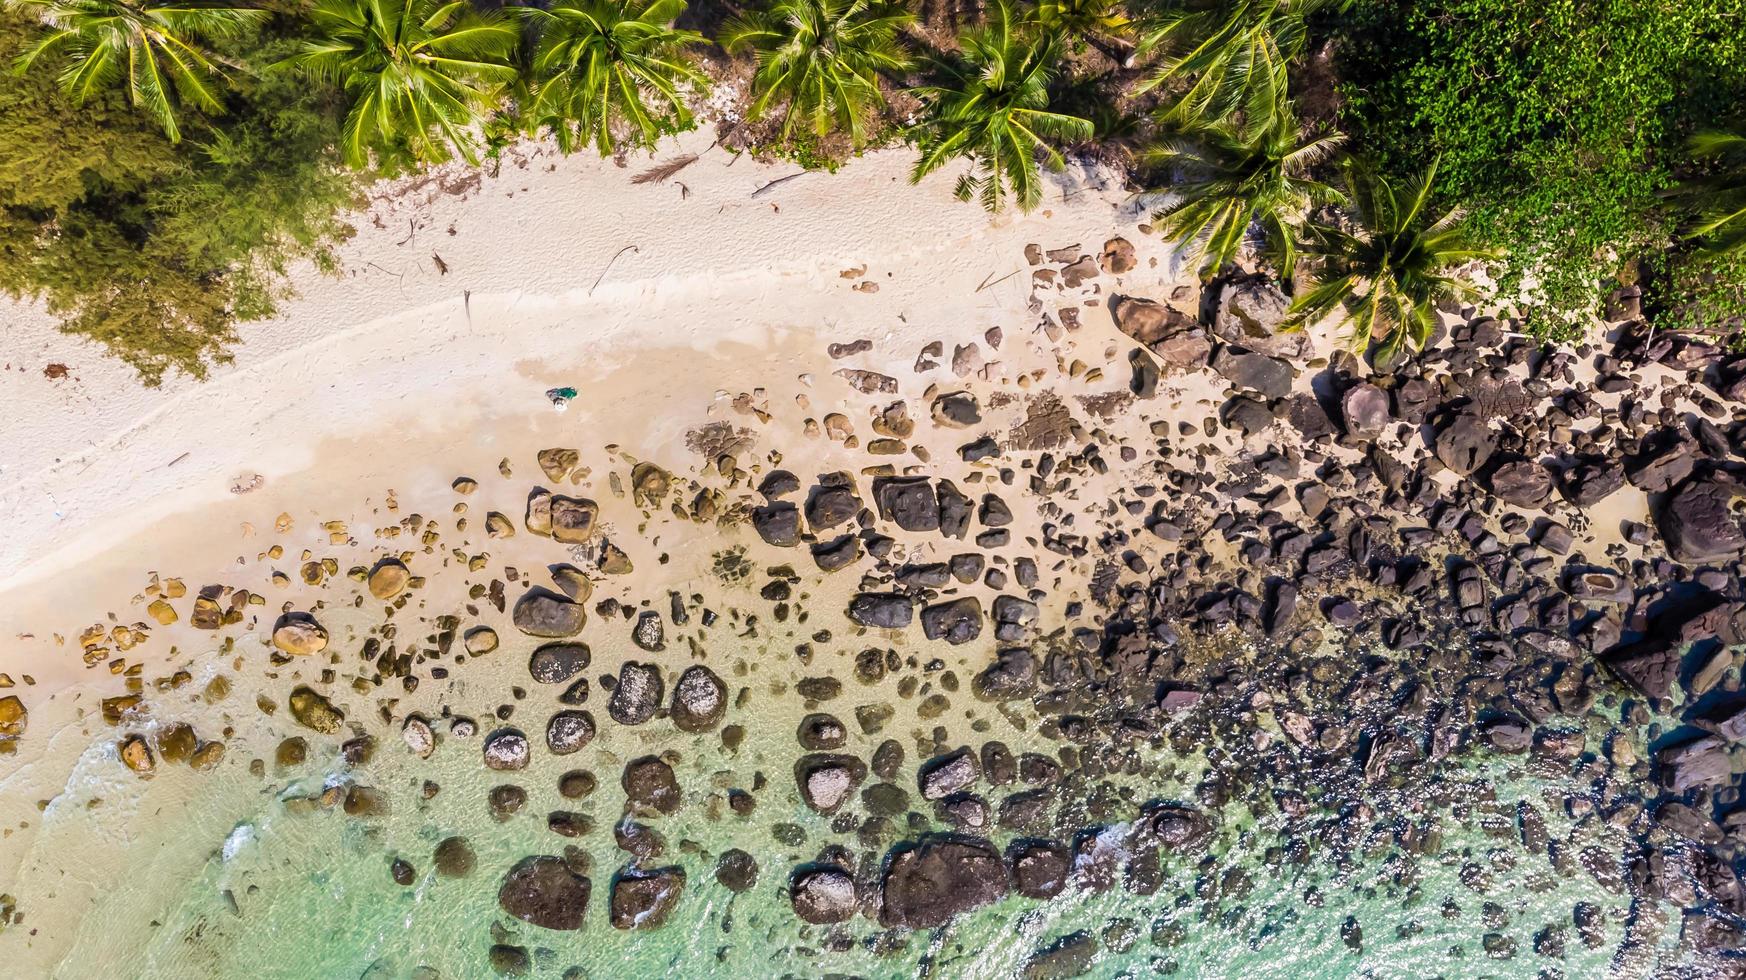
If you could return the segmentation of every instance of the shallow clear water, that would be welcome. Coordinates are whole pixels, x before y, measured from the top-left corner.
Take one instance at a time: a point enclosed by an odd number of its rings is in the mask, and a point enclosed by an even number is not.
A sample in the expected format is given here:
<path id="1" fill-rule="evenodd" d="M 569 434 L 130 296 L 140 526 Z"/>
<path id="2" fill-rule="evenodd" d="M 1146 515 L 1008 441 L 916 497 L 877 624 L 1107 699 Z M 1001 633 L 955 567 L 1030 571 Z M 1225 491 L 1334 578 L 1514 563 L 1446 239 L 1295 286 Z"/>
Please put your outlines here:
<path id="1" fill-rule="evenodd" d="M 1270 865 L 1265 852 L 1281 842 L 1278 813 L 1254 819 L 1238 806 L 1223 807 L 1208 867 L 1200 855 L 1168 857 L 1156 892 L 1137 896 L 1118 880 L 1106 891 L 1072 890 L 1047 904 L 1011 897 L 932 933 L 887 933 L 862 916 L 841 927 L 809 927 L 794 916 L 783 889 L 789 872 L 829 843 L 844 843 L 862 860 L 878 856 L 804 806 L 793 789 L 794 724 L 809 707 L 793 692 L 773 693 L 799 669 L 755 661 L 729 684 L 759 691 L 749 709 L 728 712 L 751 730 L 737 752 L 724 751 L 718 734 L 685 735 L 662 719 L 634 729 L 603 723 L 600 737 L 577 755 L 558 759 L 540 750 L 521 773 L 492 773 L 479 763 L 480 738 L 444 737 L 432 759 L 419 761 L 381 727 L 373 761 L 348 771 L 337 757 L 337 740 L 312 738 L 309 762 L 275 774 L 271 750 L 290 729 L 285 718 L 243 720 L 231 750 L 268 760 L 265 781 L 234 764 L 207 776 L 167 769 L 149 783 L 96 782 L 116 764 L 97 749 L 81 764 L 103 802 L 96 812 L 71 793 L 49 810 L 46 847 L 97 812 L 111 832 L 129 834 L 128 873 L 83 920 L 75 950 L 57 972 L 62 977 L 490 977 L 489 949 L 496 942 L 527 946 L 536 977 L 863 976 L 1021 977 L 1036 952 L 1086 933 L 1086 976 L 1315 977 L 1529 976 L 1549 965 L 1572 977 L 1634 972 L 1648 964 L 1613 963 L 1629 908 L 1628 897 L 1606 893 L 1587 873 L 1523 850 L 1513 822 L 1480 818 L 1513 814 L 1517 799 L 1534 801 L 1558 841 L 1566 826 L 1541 792 L 1559 787 L 1496 761 L 1474 761 L 1472 807 L 1425 807 L 1415 822 L 1434 812 L 1445 843 L 1438 856 L 1414 859 L 1411 883 L 1396 882 L 1407 862 L 1385 834 L 1338 867 L 1315 853 L 1302 865 Z M 650 865 L 679 864 L 689 873 L 684 898 L 665 928 L 627 934 L 607 925 L 608 881 L 627 856 L 614 846 L 611 828 L 624 803 L 616 778 L 626 760 L 651 752 L 672 752 L 687 802 L 677 814 L 648 821 L 666 838 L 666 854 Z M 503 915 L 495 897 L 503 872 L 526 854 L 559 854 L 570 843 L 588 852 L 594 889 L 583 930 L 549 932 Z M 865 757 L 889 734 L 905 743 L 908 759 L 898 783 L 912 790 L 916 737 L 943 723 L 958 744 L 1001 738 L 1016 752 L 1057 746 L 979 705 L 982 731 L 972 731 L 962 708 L 925 722 L 913 716 L 913 697 L 879 736 L 854 732 L 846 749 Z M 1191 799 L 1201 762 L 1152 756 L 1175 776 L 1122 779 L 1132 800 Z M 329 784 L 376 786 L 390 799 L 388 815 L 365 819 L 307 802 Z M 714 879 L 715 857 L 730 846 L 752 852 L 762 869 L 756 888 L 736 897 Z M 438 877 L 432 869 L 431 850 L 452 834 L 465 836 L 477 854 L 477 868 L 463 880 Z M 494 821 L 484 801 L 489 787 L 508 781 L 528 789 L 528 804 L 506 823 Z M 1571 926 L 1571 909 L 1581 900 L 1605 910 L 1605 943 L 1590 949 Z M 592 769 L 602 785 L 584 801 L 564 800 L 555 789 L 560 772 Z M 591 815 L 595 828 L 583 838 L 562 838 L 545 829 L 551 809 Z M 749 818 L 728 811 L 725 790 L 752 786 L 761 772 L 769 781 Z M 851 684 L 827 708 L 848 720 L 854 705 L 890 695 Z M 1535 934 L 1562 925 L 1564 958 L 1536 956 Z M 419 871 L 411 888 L 391 881 L 389 862 L 403 856 Z M 144 917 L 156 923 L 137 946 L 114 923 Z M 545 714 L 532 700 L 513 721 L 534 735 Z M 1350 919 L 1362 928 L 1361 950 L 1350 949 L 1341 934 Z M 1512 959 L 1491 958 L 1486 935 L 1514 948 Z M 179 800 L 179 814 L 123 809 Z M 1674 920 L 1662 943 L 1667 956 L 1678 931 Z M 1002 848 L 1017 835 L 997 830 L 990 836 Z M 229 707 L 245 708 L 249 693 L 238 691 Z M 615 659 L 597 654 L 593 675 Z M 441 786 L 427 801 L 423 781 Z M 598 691 L 589 707 L 604 715 Z"/>

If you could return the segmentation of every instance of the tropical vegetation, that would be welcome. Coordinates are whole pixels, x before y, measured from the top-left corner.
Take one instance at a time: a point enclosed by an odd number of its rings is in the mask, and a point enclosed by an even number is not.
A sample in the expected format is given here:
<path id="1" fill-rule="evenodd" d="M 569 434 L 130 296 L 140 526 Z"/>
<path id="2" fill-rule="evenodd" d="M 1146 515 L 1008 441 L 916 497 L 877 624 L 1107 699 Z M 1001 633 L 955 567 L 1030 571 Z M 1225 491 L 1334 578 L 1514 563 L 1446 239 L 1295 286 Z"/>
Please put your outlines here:
<path id="1" fill-rule="evenodd" d="M 884 103 L 881 77 L 899 78 L 911 61 L 898 40 L 899 32 L 915 18 L 901 7 L 874 0 L 775 0 L 770 5 L 728 23 L 721 40 L 728 52 L 754 52 L 758 61 L 749 113 L 753 120 L 765 116 L 776 105 L 782 105 L 780 136 L 785 142 L 796 136 L 796 122 L 820 137 L 837 130 L 847 133 L 856 148 L 867 143 L 869 121 Z"/>
<path id="2" fill-rule="evenodd" d="M 349 166 L 364 168 L 373 155 L 419 163 L 441 163 L 457 153 L 469 163 L 477 163 L 475 124 L 503 86 L 519 77 L 508 59 L 520 35 L 501 15 L 479 13 L 465 0 L 317 0 L 309 13 L 309 37 L 297 53 L 274 66 L 296 68 L 322 81 L 341 86 L 351 98 L 341 143 L 342 157 Z"/>
<path id="3" fill-rule="evenodd" d="M 0 0 L 0 106 L 0 291 L 43 300 L 71 331 L 102 342 L 153 380 L 175 369 L 198 375 L 224 356 L 237 322 L 271 313 L 287 262 L 324 258 L 346 227 L 337 217 L 369 181 L 456 159 L 475 165 L 520 135 L 623 158 L 705 120 L 723 149 L 833 168 L 869 146 L 913 145 L 915 179 L 950 172 L 957 194 L 991 209 L 1039 207 L 1053 192 L 1043 174 L 1074 157 L 1126 170 L 1160 234 L 1185 246 L 1203 279 L 1260 267 L 1296 292 L 1294 322 L 1339 321 L 1353 343 L 1390 351 L 1425 342 L 1436 306 L 1475 297 L 1473 281 L 1542 337 L 1568 336 L 1620 286 L 1641 286 L 1646 316 L 1662 327 L 1740 333 L 1746 314 L 1746 131 L 1728 117 L 1746 103 L 1746 39 L 1732 0 L 997 0 L 979 14 L 903 0 L 765 0 L 686 7 L 684 0 L 568 0 L 500 6 L 475 0 Z"/>
<path id="4" fill-rule="evenodd" d="M 531 67 L 538 84 L 529 114 L 552 131 L 561 150 L 570 153 L 592 141 L 603 157 L 622 146 L 651 147 L 663 136 L 689 129 L 693 118 L 686 101 L 688 90 L 707 88 L 707 79 L 686 51 L 704 40 L 700 33 L 675 28 L 672 23 L 686 8 L 685 0 L 629 0 L 557 0 L 546 9 L 528 8 L 539 32 Z"/>
<path id="5" fill-rule="evenodd" d="M 184 104 L 214 116 L 225 111 L 220 87 L 227 60 L 207 46 L 208 42 L 235 37 L 267 16 L 263 10 L 140 0 L 12 0 L 13 6 L 40 19 L 44 26 L 41 36 L 17 58 L 22 71 L 44 60 L 57 65 L 61 87 L 77 106 L 85 104 L 97 93 L 119 86 L 124 89 L 131 104 L 156 120 L 172 143 L 181 139 L 178 111 Z"/>
<path id="6" fill-rule="evenodd" d="M 1049 88 L 1059 56 L 1059 37 L 1051 32 L 1031 32 L 1020 22 L 1005 0 L 996 0 L 988 25 L 964 36 L 962 54 L 941 64 L 942 82 L 917 89 L 928 103 L 927 118 L 918 131 L 920 155 L 911 173 L 914 182 L 958 158 L 969 158 L 975 169 L 962 173 L 954 191 L 961 200 L 978 199 L 989 211 L 999 210 L 1009 193 L 1025 211 L 1036 207 L 1042 197 L 1039 156 L 1050 169 L 1061 170 L 1065 161 L 1054 143 L 1091 136 L 1090 120 L 1049 110 Z"/>
<path id="7" fill-rule="evenodd" d="M 1286 326 L 1297 327 L 1332 319 L 1348 331 L 1349 345 L 1362 351 L 1378 340 L 1383 357 L 1407 347 L 1420 347 L 1434 334 L 1439 307 L 1477 297 L 1477 287 L 1453 271 L 1473 262 L 1493 258 L 1494 254 L 1475 243 L 1464 223 L 1465 211 L 1458 207 L 1439 214 L 1431 208 L 1437 167 L 1435 163 L 1421 176 L 1397 182 L 1350 157 L 1343 161 L 1343 192 L 1351 213 L 1336 220 L 1318 219 L 1307 224 L 1303 252 L 1317 265 L 1307 290 L 1294 301 Z"/>
<path id="8" fill-rule="evenodd" d="M 1209 280 L 1234 261 L 1253 228 L 1266 242 L 1263 250 L 1282 279 L 1294 277 L 1298 253 L 1297 221 L 1313 207 L 1334 203 L 1343 197 L 1335 188 L 1312 176 L 1318 167 L 1340 149 L 1346 137 L 1328 130 L 1304 132 L 1289 109 L 1274 119 L 1268 128 L 1249 140 L 1230 122 L 1212 123 L 1163 140 L 1145 155 L 1147 162 L 1171 175 L 1167 189 L 1176 199 L 1153 214 L 1154 223 L 1167 238 L 1192 247 L 1201 280 Z"/>

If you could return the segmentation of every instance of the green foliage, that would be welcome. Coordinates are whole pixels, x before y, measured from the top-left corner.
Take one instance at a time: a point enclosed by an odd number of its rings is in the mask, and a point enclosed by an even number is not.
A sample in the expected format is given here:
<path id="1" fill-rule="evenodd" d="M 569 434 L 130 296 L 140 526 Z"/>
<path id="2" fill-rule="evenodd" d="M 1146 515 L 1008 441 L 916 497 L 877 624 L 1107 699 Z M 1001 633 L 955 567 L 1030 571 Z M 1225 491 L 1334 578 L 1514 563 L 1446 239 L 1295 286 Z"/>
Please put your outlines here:
<path id="1" fill-rule="evenodd" d="M 1164 237 L 1182 244 L 1193 244 L 1200 277 L 1207 281 L 1235 258 L 1250 228 L 1259 224 L 1281 278 L 1293 277 L 1297 260 L 1296 233 L 1291 226 L 1312 206 L 1330 203 L 1340 198 L 1337 190 L 1309 176 L 1313 168 L 1330 157 L 1344 141 L 1343 135 L 1327 132 L 1302 134 L 1289 107 L 1251 142 L 1229 123 L 1209 124 L 1161 142 L 1143 157 L 1150 164 L 1179 171 L 1182 177 L 1167 188 L 1179 198 L 1153 215 Z"/>
<path id="2" fill-rule="evenodd" d="M 780 138 L 794 140 L 797 120 L 821 138 L 836 129 L 847 133 L 857 149 L 868 141 L 867 121 L 884 106 L 884 97 L 879 86 L 879 73 L 901 73 L 909 68 L 909 58 L 897 42 L 898 32 L 915 18 L 897 6 L 873 0 L 776 0 L 769 6 L 727 24 L 720 41 L 730 51 L 756 51 L 758 64 L 748 116 L 761 119 L 776 104 L 784 105 Z"/>
<path id="3" fill-rule="evenodd" d="M 154 385 L 171 369 L 203 377 L 212 361 L 224 359 L 237 319 L 267 315 L 282 288 L 278 272 L 292 259 L 323 256 L 324 245 L 343 230 L 332 215 L 353 196 L 355 178 L 337 169 L 328 151 L 339 135 L 336 92 L 285 76 L 238 76 L 226 117 L 190 129 L 180 147 L 173 144 L 148 120 L 128 107 L 124 93 L 95 93 L 79 105 L 36 72 L 0 75 L 0 103 L 7 106 L 0 143 L 0 292 L 42 299 L 67 331 L 102 343 Z M 34 24 L 0 15 L 0 58 L 10 58 L 33 40 Z M 240 37 L 236 43 L 258 47 L 271 41 Z"/>
<path id="4" fill-rule="evenodd" d="M 1732 258 L 1746 256 L 1746 128 L 1738 132 L 1713 130 L 1698 133 L 1689 143 L 1692 155 L 1710 166 L 1710 172 L 1688 178 L 1673 196 L 1691 206 L 1695 217 L 1688 233 L 1700 243 L 1702 256 L 1709 258 Z"/>
<path id="5" fill-rule="evenodd" d="M 1738 0 L 1373 0 L 1362 4 L 1343 31 L 1340 67 L 1346 120 L 1358 142 L 1395 176 L 1418 172 L 1430 159 L 1441 157 L 1440 199 L 1470 203 L 1474 233 L 1508 251 L 1499 284 L 1504 293 L 1576 318 L 1592 311 L 1627 258 L 1662 247 L 1668 235 L 1655 194 L 1670 183 L 1683 134 L 1739 96 L 1746 63 L 1746 33 L 1740 30 Z"/>
<path id="6" fill-rule="evenodd" d="M 1362 351 L 1374 340 L 1382 341 L 1385 356 L 1407 345 L 1420 348 L 1435 330 L 1438 304 L 1476 297 L 1476 287 L 1451 272 L 1457 267 L 1494 255 L 1471 242 L 1459 208 L 1434 217 L 1430 207 L 1437 171 L 1434 162 L 1423 176 L 1395 182 L 1349 157 L 1343 165 L 1344 190 L 1353 212 L 1353 228 L 1331 221 L 1313 221 L 1307 226 L 1303 254 L 1315 264 L 1312 289 L 1295 300 L 1286 324 L 1295 329 L 1339 314 L 1351 348 Z"/>
<path id="7" fill-rule="evenodd" d="M 960 177 L 955 192 L 962 201 L 976 197 L 990 213 L 999 210 L 1009 191 L 1023 210 L 1031 210 L 1042 200 L 1038 155 L 1042 155 L 1052 169 L 1060 169 L 1065 161 L 1049 141 L 1087 139 L 1094 128 L 1088 119 L 1050 111 L 1049 84 L 1058 60 L 1058 42 L 1054 34 L 1030 37 L 1004 0 L 996 0 L 987 25 L 964 36 L 962 57 L 940 65 L 945 82 L 916 90 L 928 103 L 927 117 L 918 129 L 920 156 L 911 173 L 915 182 L 957 157 L 968 157 L 978 169 Z"/>
<path id="8" fill-rule="evenodd" d="M 369 166 L 372 150 L 385 162 L 437 163 L 457 153 L 469 163 L 478 163 L 476 126 L 503 88 L 519 76 L 508 60 L 518 41 L 517 29 L 498 15 L 475 12 L 466 0 L 317 0 L 308 15 L 310 36 L 298 52 L 275 66 L 294 67 L 319 80 L 342 86 L 352 99 L 340 145 L 345 163 L 359 169 Z"/>
<path id="9" fill-rule="evenodd" d="M 237 36 L 268 16 L 261 10 L 164 3 L 147 0 L 3 0 L 8 9 L 33 14 L 47 30 L 16 58 L 16 69 L 22 74 L 41 61 L 62 62 L 59 83 L 77 106 L 124 80 L 129 102 L 155 119 L 172 142 L 182 139 L 175 111 L 183 103 L 209 114 L 223 113 L 222 93 L 216 84 L 224 76 L 219 59 L 204 43 Z"/>
<path id="10" fill-rule="evenodd" d="M 1241 135 L 1251 138 L 1273 126 L 1285 109 L 1289 65 L 1305 48 L 1309 18 L 1328 4 L 1326 0 L 1188 0 L 1178 5 L 1170 5 L 1146 19 L 1138 50 L 1143 55 L 1158 55 L 1158 65 L 1140 91 L 1164 86 L 1173 97 L 1164 119 L 1174 125 L 1192 126 L 1235 121 Z"/>
<path id="11" fill-rule="evenodd" d="M 1030 14 L 1031 21 L 1044 29 L 1060 35 L 1071 45 L 1083 40 L 1095 43 L 1109 39 L 1127 40 L 1135 31 L 1135 21 L 1129 16 L 1122 0 L 1040 0 Z M 1106 54 L 1115 55 L 1104 45 L 1099 45 L 1105 47 Z"/>
<path id="12" fill-rule="evenodd" d="M 704 90 L 709 82 L 685 53 L 686 47 L 703 41 L 702 34 L 673 28 L 672 22 L 686 7 L 684 0 L 628 0 L 558 0 L 544 12 L 531 7 L 540 32 L 531 67 L 541 81 L 530 113 L 535 120 L 551 128 L 565 153 L 592 140 L 603 157 L 614 151 L 616 131 L 633 146 L 652 146 L 661 136 L 691 128 L 692 120 L 681 86 Z"/>

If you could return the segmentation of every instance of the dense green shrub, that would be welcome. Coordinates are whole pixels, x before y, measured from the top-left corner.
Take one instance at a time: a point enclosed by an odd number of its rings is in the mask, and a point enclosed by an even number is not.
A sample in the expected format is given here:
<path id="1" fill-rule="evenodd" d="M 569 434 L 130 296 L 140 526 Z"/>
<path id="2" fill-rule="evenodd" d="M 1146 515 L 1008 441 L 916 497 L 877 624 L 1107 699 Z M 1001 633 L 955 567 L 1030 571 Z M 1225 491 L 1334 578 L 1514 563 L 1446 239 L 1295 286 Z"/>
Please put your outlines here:
<path id="1" fill-rule="evenodd" d="M 203 377 L 211 361 L 223 359 L 237 320 L 267 316 L 283 287 L 279 272 L 294 258 L 323 256 L 328 242 L 343 229 L 333 216 L 353 196 L 356 177 L 333 165 L 340 116 L 333 91 L 287 75 L 268 73 L 235 77 L 224 117 L 185 120 L 184 143 L 175 145 L 117 92 L 73 106 L 52 82 L 46 66 L 22 75 L 0 71 L 0 133 L 0 292 L 43 299 L 68 331 L 101 342 L 154 385 L 172 368 Z M 0 64 L 9 65 L 35 32 L 33 25 L 16 13 L 0 13 Z M 252 37 L 235 42 L 268 58 L 285 43 Z"/>
<path id="2" fill-rule="evenodd" d="M 1638 254 L 1665 250 L 1672 233 L 1656 194 L 1672 183 L 1684 159 L 1682 142 L 1696 124 L 1709 124 L 1745 92 L 1746 36 L 1735 0 L 1361 0 L 1339 27 L 1344 120 L 1354 132 L 1353 142 L 1396 174 L 1412 173 L 1441 156 L 1440 196 L 1471 207 L 1476 234 L 1508 250 L 1499 283 L 1510 296 L 1521 292 L 1544 313 L 1587 314 Z M 1559 324 L 1540 321 L 1535 328 L 1558 334 Z"/>

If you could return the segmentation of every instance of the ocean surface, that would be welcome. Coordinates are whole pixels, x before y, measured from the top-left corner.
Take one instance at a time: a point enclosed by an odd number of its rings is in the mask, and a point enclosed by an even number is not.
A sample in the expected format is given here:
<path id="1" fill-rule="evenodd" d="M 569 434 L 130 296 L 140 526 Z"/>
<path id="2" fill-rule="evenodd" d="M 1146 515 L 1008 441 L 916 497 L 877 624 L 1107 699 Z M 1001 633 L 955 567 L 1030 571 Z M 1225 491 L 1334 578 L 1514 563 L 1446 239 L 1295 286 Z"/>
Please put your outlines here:
<path id="1" fill-rule="evenodd" d="M 84 915 L 56 977 L 420 978 L 493 976 L 493 945 L 525 946 L 534 977 L 1111 977 L 1378 978 L 1635 975 L 1677 958 L 1678 922 L 1605 888 L 1569 858 L 1524 848 L 1519 805 L 1525 800 L 1545 819 L 1548 837 L 1560 843 L 1569 825 L 1561 800 L 1578 787 L 1515 759 L 1475 754 L 1436 777 L 1437 804 L 1416 786 L 1376 793 L 1376 812 L 1352 841 L 1311 841 L 1292 859 L 1284 823 L 1280 810 L 1257 816 L 1238 804 L 1215 808 L 1216 835 L 1205 853 L 1166 855 L 1157 889 L 1138 895 L 1117 876 L 1106 888 L 1073 888 L 1048 903 L 1013 896 L 931 932 L 888 932 L 864 916 L 837 927 L 809 926 L 794 915 L 784 890 L 789 873 L 835 842 L 864 862 L 880 855 L 805 806 L 794 791 L 795 723 L 812 708 L 843 716 L 887 693 L 847 683 L 839 700 L 811 705 L 788 687 L 799 668 L 752 649 L 728 683 L 753 693 L 725 719 L 746 725 L 745 741 L 729 751 L 719 732 L 683 734 L 663 718 L 632 729 L 603 721 L 598 738 L 578 754 L 558 758 L 538 748 L 527 770 L 499 774 L 480 765 L 481 734 L 458 738 L 440 722 L 438 751 L 421 761 L 383 727 L 370 761 L 351 767 L 338 755 L 338 739 L 311 737 L 305 761 L 281 767 L 274 758 L 278 740 L 297 731 L 282 714 L 262 715 L 249 701 L 287 681 L 240 682 L 224 702 L 163 709 L 158 720 L 231 725 L 230 751 L 263 760 L 264 778 L 235 763 L 207 775 L 168 766 L 147 782 L 117 769 L 111 744 L 93 743 L 75 768 L 69 790 L 50 805 L 22 880 L 82 874 L 72 855 L 105 849 L 124 866 Z M 625 799 L 617 779 L 625 761 L 654 751 L 673 761 L 686 802 L 676 814 L 647 821 L 665 838 L 665 853 L 647 865 L 681 865 L 689 875 L 683 899 L 664 928 L 624 933 L 607 924 L 608 880 L 626 862 L 611 833 Z M 883 737 L 906 743 L 906 763 L 896 781 L 911 794 L 911 816 L 885 841 L 940 826 L 913 787 L 917 739 L 973 745 L 998 737 L 1016 753 L 1058 751 L 1023 711 L 996 712 L 966 696 L 942 717 L 920 720 L 911 697 L 877 736 L 852 729 L 847 750 L 867 759 Z M 525 854 L 562 854 L 566 844 L 586 851 L 594 891 L 582 930 L 551 932 L 508 917 L 496 904 L 501 875 Z M 1191 802 L 1207 760 L 1146 746 L 1140 773 L 1111 777 L 1119 815 L 1148 800 Z M 715 857 L 730 847 L 751 852 L 762 870 L 754 888 L 736 896 L 714 878 Z M 431 860 L 437 842 L 459 834 L 471 844 L 477 864 L 467 877 L 439 877 Z M 386 812 L 354 815 L 319 800 L 325 789 L 374 788 Z M 529 791 L 526 806 L 502 822 L 485 803 L 490 787 L 511 781 Z M 1408 855 L 1394 835 L 1404 821 L 1435 829 L 1442 841 L 1435 854 Z M 560 774 L 576 767 L 595 772 L 600 787 L 584 800 L 565 800 L 556 789 Z M 583 837 L 562 838 L 545 827 L 551 810 L 584 813 L 595 825 Z M 726 789 L 759 786 L 755 812 L 740 817 L 725 806 Z M 546 708 L 530 698 L 508 722 L 538 733 Z M 497 689 L 480 676 L 466 699 L 488 707 Z M 389 873 L 396 857 L 413 864 L 416 880 L 403 887 Z M 1600 913 L 1585 936 L 1572 921 L 1579 902 Z M 1618 953 L 1628 922 L 1639 941 L 1629 959 Z M 995 829 L 988 834 L 1001 848 L 1018 835 Z M 1102 831 L 1119 842 L 1124 826 L 1114 819 Z M 591 676 L 617 666 L 598 655 Z M 588 707 L 604 716 L 598 690 Z"/>

